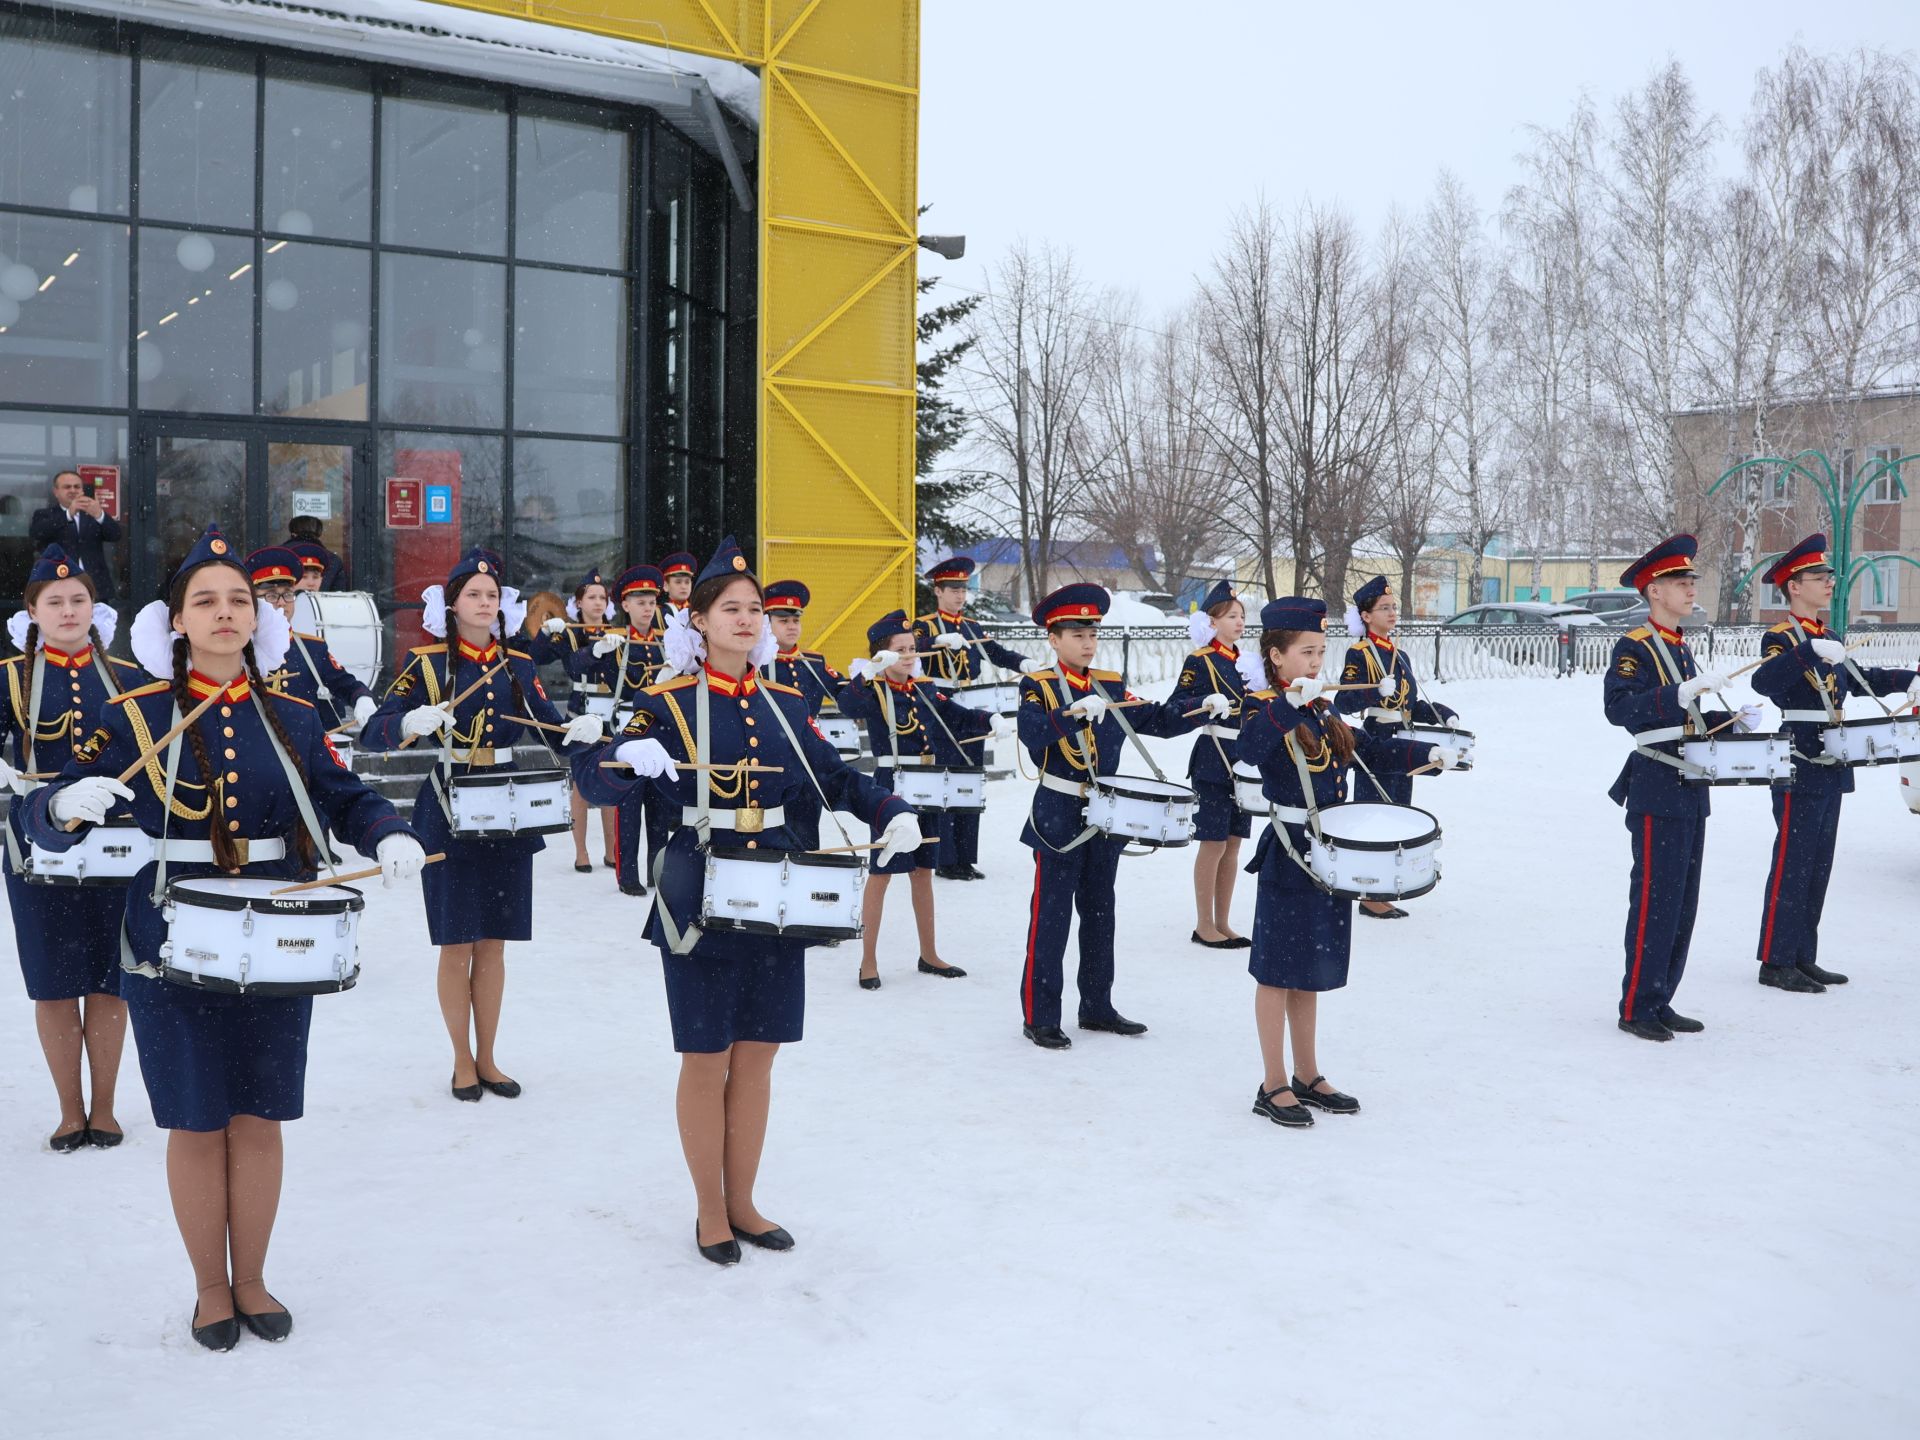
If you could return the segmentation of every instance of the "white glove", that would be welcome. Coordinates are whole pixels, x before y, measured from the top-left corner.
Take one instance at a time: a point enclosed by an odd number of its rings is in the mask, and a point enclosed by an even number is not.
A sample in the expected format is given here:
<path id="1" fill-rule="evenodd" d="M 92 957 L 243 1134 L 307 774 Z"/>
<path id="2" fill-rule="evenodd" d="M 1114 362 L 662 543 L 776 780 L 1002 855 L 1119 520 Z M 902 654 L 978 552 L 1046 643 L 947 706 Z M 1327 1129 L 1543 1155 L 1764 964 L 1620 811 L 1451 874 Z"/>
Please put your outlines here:
<path id="1" fill-rule="evenodd" d="M 1289 703 L 1297 707 L 1308 705 L 1321 696 L 1326 689 L 1326 682 L 1318 676 L 1306 676 L 1291 682 L 1286 688 L 1286 695 Z"/>
<path id="2" fill-rule="evenodd" d="M 1451 769 L 1458 765 L 1464 757 L 1464 752 L 1456 748 L 1445 746 L 1436 746 L 1429 751 L 1427 763 L 1443 770 Z"/>
<path id="3" fill-rule="evenodd" d="M 549 636 L 557 636 L 563 633 L 569 624 L 564 617 L 557 615 L 545 621 L 541 627 L 542 633 Z"/>
<path id="4" fill-rule="evenodd" d="M 613 758 L 630 766 L 637 774 L 650 778 L 677 777 L 678 771 L 672 756 L 658 740 L 649 738 L 624 742 L 615 749 Z"/>
<path id="5" fill-rule="evenodd" d="M 592 714 L 583 714 L 569 721 L 561 738 L 561 743 L 567 745 L 576 744 L 591 745 L 599 742 L 604 737 L 605 727 L 602 717 Z"/>
<path id="6" fill-rule="evenodd" d="M 994 736 L 1003 738 L 1017 734 L 1017 723 L 1013 717 L 997 715 L 991 718 L 991 732 Z"/>
<path id="7" fill-rule="evenodd" d="M 381 867 L 383 887 L 390 889 L 419 875 L 425 863 L 425 851 L 419 842 L 410 835 L 394 834 L 384 838 L 377 844 L 375 857 Z"/>
<path id="8" fill-rule="evenodd" d="M 1384 676 L 1380 681 L 1378 687 L 1378 693 L 1383 700 L 1392 701 L 1398 693 L 1398 680 L 1392 676 Z"/>
<path id="9" fill-rule="evenodd" d="M 918 849 L 925 843 L 915 815 L 911 813 L 904 813 L 891 820 L 880 834 L 881 847 L 877 854 L 876 863 L 884 866 L 901 853 Z"/>
<path id="10" fill-rule="evenodd" d="M 1096 724 L 1102 719 L 1112 702 L 1098 695 L 1088 695 L 1074 702 L 1068 709 L 1069 714 L 1076 715 Z"/>
<path id="11" fill-rule="evenodd" d="M 1210 717 L 1217 720 L 1226 717 L 1232 707 L 1232 703 L 1227 696 L 1216 692 L 1208 694 L 1201 699 L 1200 707 Z"/>
<path id="12" fill-rule="evenodd" d="M 0 786 L 9 789 L 16 795 L 23 796 L 29 793 L 34 787 L 36 782 L 27 781 L 22 773 L 4 759 L 0 759 Z"/>
<path id="13" fill-rule="evenodd" d="M 1735 727 L 1737 731 L 1744 733 L 1758 730 L 1764 717 L 1763 709 L 1757 704 L 1742 705 L 1735 718 Z"/>
<path id="14" fill-rule="evenodd" d="M 1824 637 L 1810 639 L 1809 644 L 1816 658 L 1829 665 L 1839 665 L 1846 657 L 1846 648 L 1841 642 Z"/>
<path id="15" fill-rule="evenodd" d="M 362 726 L 375 714 L 378 708 L 378 702 L 370 695 L 359 697 L 354 704 L 353 713 L 355 722 Z"/>
<path id="16" fill-rule="evenodd" d="M 621 636 L 616 632 L 610 632 L 600 637 L 593 645 L 592 652 L 596 658 L 601 658 L 613 653 L 620 648 L 623 642 Z"/>
<path id="17" fill-rule="evenodd" d="M 49 814 L 54 821 L 64 826 L 75 820 L 96 824 L 103 822 L 114 806 L 115 797 L 131 801 L 133 793 L 127 786 L 110 777 L 89 776 L 78 780 L 56 792 L 49 803 Z"/>
<path id="18" fill-rule="evenodd" d="M 443 729 L 451 729 L 457 722 L 453 711 L 448 705 L 429 705 L 416 708 L 405 713 L 401 720 L 402 735 L 410 737 L 422 737 L 434 735 Z"/>
<path id="19" fill-rule="evenodd" d="M 1048 668 L 1052 662 L 1044 658 L 1031 658 L 1022 661 L 1019 668 L 1022 674 L 1031 675 Z"/>
<path id="20" fill-rule="evenodd" d="M 1730 683 L 1730 677 L 1723 672 L 1715 670 L 1705 672 L 1692 679 L 1681 682 L 1677 688 L 1677 698 L 1682 705 L 1689 704 L 1702 694 L 1719 691 Z"/>
<path id="21" fill-rule="evenodd" d="M 871 675 L 882 676 L 887 670 L 897 664 L 907 661 L 909 657 L 903 652 L 891 649 L 884 649 L 875 653 L 869 662 Z"/>
<path id="22" fill-rule="evenodd" d="M 932 643 L 935 648 L 952 650 L 965 648 L 967 642 L 960 634 L 953 632 L 943 632 L 934 638 Z"/>

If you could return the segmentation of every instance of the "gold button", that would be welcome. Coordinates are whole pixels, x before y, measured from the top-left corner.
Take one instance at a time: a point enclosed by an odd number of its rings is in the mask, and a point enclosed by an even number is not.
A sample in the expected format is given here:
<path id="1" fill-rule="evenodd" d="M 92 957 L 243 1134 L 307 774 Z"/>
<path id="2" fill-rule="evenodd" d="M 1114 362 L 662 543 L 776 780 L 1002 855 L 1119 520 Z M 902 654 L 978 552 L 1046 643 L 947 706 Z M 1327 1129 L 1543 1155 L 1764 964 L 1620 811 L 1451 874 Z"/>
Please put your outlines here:
<path id="1" fill-rule="evenodd" d="M 750 747 L 757 748 L 758 744 L 758 740 L 757 735 L 753 737 L 749 737 L 749 742 Z"/>
<path id="2" fill-rule="evenodd" d="M 227 808 L 233 808 L 237 806 L 238 802 L 238 797 L 232 796 L 227 796 L 225 802 Z"/>
<path id="3" fill-rule="evenodd" d="M 230 831 L 236 831 L 240 828 L 238 820 L 229 820 L 228 825 Z"/>
<path id="4" fill-rule="evenodd" d="M 231 760 L 237 758 L 235 750 L 227 747 L 224 751 L 224 758 Z"/>
<path id="5" fill-rule="evenodd" d="M 222 733 L 227 738 L 233 738 L 235 733 L 231 726 L 227 727 L 223 727 Z"/>
<path id="6" fill-rule="evenodd" d="M 750 727 L 753 727 L 756 723 L 753 717 L 750 716 L 745 718 L 745 724 Z"/>
<path id="7" fill-rule="evenodd" d="M 758 842 L 754 840 L 750 840 L 746 842 L 747 848 L 758 848 Z"/>
<path id="8" fill-rule="evenodd" d="M 223 705 L 221 708 L 221 715 L 225 718 L 230 718 L 232 714 L 231 707 Z"/>
<path id="9" fill-rule="evenodd" d="M 239 777 L 236 771 L 229 771 L 226 775 L 226 780 L 228 784 L 238 783 Z"/>
<path id="10" fill-rule="evenodd" d="M 739 702 L 740 708 L 744 710 L 749 708 L 749 702 L 743 697 Z"/>

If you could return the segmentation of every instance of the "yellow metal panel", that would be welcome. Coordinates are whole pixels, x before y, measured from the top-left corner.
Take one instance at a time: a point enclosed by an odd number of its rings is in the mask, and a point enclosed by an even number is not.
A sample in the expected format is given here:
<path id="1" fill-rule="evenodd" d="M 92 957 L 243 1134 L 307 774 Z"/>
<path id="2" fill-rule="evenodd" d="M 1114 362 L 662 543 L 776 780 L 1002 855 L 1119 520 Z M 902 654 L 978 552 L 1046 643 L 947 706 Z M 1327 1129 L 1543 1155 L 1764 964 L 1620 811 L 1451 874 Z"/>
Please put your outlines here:
<path id="1" fill-rule="evenodd" d="M 764 0 L 438 0 L 455 6 L 752 63 L 758 63 L 765 53 L 762 44 L 765 15 Z"/>

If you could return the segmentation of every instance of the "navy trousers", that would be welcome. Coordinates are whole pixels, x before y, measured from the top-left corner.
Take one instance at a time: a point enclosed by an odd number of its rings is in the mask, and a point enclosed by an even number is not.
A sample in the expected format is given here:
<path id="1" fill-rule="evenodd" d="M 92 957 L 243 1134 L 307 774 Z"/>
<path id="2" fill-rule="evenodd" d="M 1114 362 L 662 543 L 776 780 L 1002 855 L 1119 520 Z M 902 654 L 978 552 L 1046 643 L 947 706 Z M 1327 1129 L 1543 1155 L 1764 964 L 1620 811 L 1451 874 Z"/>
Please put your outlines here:
<path id="1" fill-rule="evenodd" d="M 1021 982 L 1021 1001 L 1025 1023 L 1036 1028 L 1060 1025 L 1065 948 L 1075 909 L 1079 915 L 1079 1013 L 1082 1018 L 1110 1019 L 1116 1014 L 1110 997 L 1114 978 L 1115 882 L 1124 842 L 1097 835 L 1063 855 L 1043 847 L 1035 849 L 1035 878 L 1030 907 L 1029 933 Z"/>
<path id="2" fill-rule="evenodd" d="M 1647 1016 L 1658 1018 L 1671 1005 L 1684 971 L 1697 909 L 1705 833 L 1704 817 L 1673 819 L 1629 812 L 1625 819 L 1632 838 L 1633 863 L 1625 939 L 1625 973 L 1620 1014 L 1626 1020 Z"/>
<path id="3" fill-rule="evenodd" d="M 979 842 L 981 811 L 948 811 L 942 813 L 938 828 L 939 837 L 938 866 L 942 868 L 976 865 L 979 857 Z"/>
<path id="4" fill-rule="evenodd" d="M 1779 787 L 1771 793 L 1777 833 L 1765 894 L 1756 955 L 1761 964 L 1799 965 L 1817 962 L 1818 930 L 1833 864 L 1843 792 Z"/>

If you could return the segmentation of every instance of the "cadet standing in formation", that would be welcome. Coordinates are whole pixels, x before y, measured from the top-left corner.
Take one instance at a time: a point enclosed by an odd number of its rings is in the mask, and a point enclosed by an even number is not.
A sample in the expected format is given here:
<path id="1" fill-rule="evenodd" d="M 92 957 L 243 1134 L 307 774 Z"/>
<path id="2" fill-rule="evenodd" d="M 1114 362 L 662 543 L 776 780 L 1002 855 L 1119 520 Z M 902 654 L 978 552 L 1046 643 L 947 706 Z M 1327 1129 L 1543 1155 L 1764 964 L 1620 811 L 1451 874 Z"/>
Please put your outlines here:
<path id="1" fill-rule="evenodd" d="M 801 691 L 807 697 L 813 715 L 837 708 L 838 698 L 847 681 L 820 652 L 801 649 L 804 608 L 811 602 L 807 585 L 794 579 L 771 583 L 765 590 L 765 611 L 778 649 L 765 668 L 766 676 Z"/>
<path id="2" fill-rule="evenodd" d="M 976 564 L 972 558 L 958 555 L 935 564 L 926 575 L 936 601 L 936 609 L 914 620 L 913 636 L 931 683 L 948 693 L 981 679 L 985 659 L 1016 673 L 1030 673 L 1043 665 L 989 638 L 981 624 L 963 614 Z M 940 848 L 935 874 L 948 880 L 976 880 L 986 878 L 978 866 L 981 811 L 950 811 L 940 817 Z M 972 763 L 984 764 L 984 755 Z"/>
<path id="3" fill-rule="evenodd" d="M 389 886 L 419 873 L 425 853 L 391 806 L 338 761 L 311 703 L 266 690 L 263 671 L 278 668 L 288 633 L 280 614 L 253 597 L 252 577 L 215 526 L 208 527 L 172 579 L 168 599 L 148 605 L 132 626 L 132 652 L 149 673 L 171 677 L 123 693 L 106 706 L 105 719 L 60 777 L 29 800 L 26 833 L 49 851 L 70 849 L 86 826 L 101 823 L 126 800 L 142 830 L 160 840 L 156 858 L 128 886 L 125 925 L 126 969 L 122 979 L 155 1124 L 169 1131 L 167 1174 L 175 1217 L 195 1273 L 194 1339 L 211 1350 L 231 1350 L 242 1324 L 264 1340 L 285 1340 L 292 1317 L 265 1287 L 264 1266 L 280 1197 L 283 1164 L 280 1124 L 302 1115 L 312 996 L 232 993 L 164 978 L 169 921 L 161 911 L 168 879 L 224 874 L 296 879 L 311 875 L 324 840 L 303 817 L 312 812 L 346 845 L 377 859 Z M 179 740 L 147 753 L 176 720 L 210 697 L 218 698 Z M 146 755 L 133 790 L 112 778 Z"/>
<path id="4" fill-rule="evenodd" d="M 550 617 L 527 641 L 527 652 L 537 668 L 559 661 L 571 679 L 582 657 L 596 656 L 618 646 L 618 639 L 609 639 L 609 595 L 603 576 L 597 567 L 588 571 L 577 584 L 563 616 Z M 575 873 L 593 873 L 586 843 L 586 821 L 590 806 L 576 789 L 569 796 Z M 569 688 L 567 714 L 570 719 L 589 712 L 589 697 L 608 697 L 611 688 L 592 679 L 575 678 Z M 617 870 L 621 851 L 616 813 L 609 807 L 601 807 L 603 860 L 605 867 Z"/>
<path id="5" fill-rule="evenodd" d="M 23 823 L 38 776 L 58 772 L 99 728 L 107 701 L 146 680 L 137 665 L 107 656 L 116 617 L 109 607 L 96 603 L 93 581 L 61 547 L 53 544 L 34 563 L 23 591 L 24 609 L 13 617 L 8 630 L 22 653 L 4 660 L 8 700 L 0 716 L 0 745 L 11 742 L 0 764 L 0 783 L 14 792 L 6 823 L 6 886 L 21 970 L 62 1113 L 48 1143 L 54 1152 L 69 1153 L 89 1144 L 108 1149 L 123 1139 L 114 1104 L 127 1020 L 119 982 L 119 935 L 127 891 L 125 883 L 31 884 L 24 873 L 28 848 Z M 83 1088 L 83 1067 L 91 1084 L 91 1105 Z"/>
<path id="6" fill-rule="evenodd" d="M 1820 731 L 1843 720 L 1849 694 L 1903 694 L 1920 701 L 1920 680 L 1914 671 L 1859 667 L 1847 658 L 1843 638 L 1820 620 L 1820 612 L 1831 604 L 1835 583 L 1824 534 L 1814 533 L 1783 554 L 1762 577 L 1784 593 L 1791 613 L 1762 637 L 1762 663 L 1752 677 L 1753 688 L 1779 706 L 1794 748 L 1792 781 L 1775 784 L 1770 792 L 1777 833 L 1763 901 L 1757 951 L 1760 984 L 1784 990 L 1816 994 L 1849 978 L 1817 964 L 1818 931 L 1833 863 L 1842 799 L 1855 788 L 1853 768 L 1831 761 L 1824 752 Z"/>
<path id="7" fill-rule="evenodd" d="M 1190 942 L 1212 949 L 1246 949 L 1252 941 L 1232 931 L 1230 917 L 1241 840 L 1251 835 L 1251 815 L 1235 801 L 1233 768 L 1243 702 L 1248 686 L 1239 666 L 1238 643 L 1245 627 L 1245 608 L 1224 579 L 1211 587 L 1189 624 L 1190 637 L 1201 646 L 1186 659 L 1171 700 L 1184 716 L 1198 708 L 1205 710 L 1190 756 L 1187 772 L 1196 796 L 1194 884 L 1197 922 Z"/>
<path id="8" fill-rule="evenodd" d="M 675 551 L 663 558 L 656 567 L 661 575 L 664 589 L 663 628 L 664 622 L 687 610 L 698 564 L 697 558 L 687 551 Z"/>
<path id="9" fill-rule="evenodd" d="M 290 642 L 284 665 L 266 676 L 268 689 L 298 698 L 321 711 L 329 730 L 341 728 L 349 718 L 362 725 L 378 706 L 371 690 L 338 661 L 323 638 L 291 630 L 295 607 L 296 586 L 302 575 L 300 557 L 287 547 L 268 547 L 251 553 L 246 560 L 256 597 L 274 608 L 290 625 Z"/>
<path id="10" fill-rule="evenodd" d="M 614 589 L 625 625 L 621 632 L 605 635 L 569 661 L 567 673 L 579 683 L 591 684 L 612 699 L 615 729 L 630 714 L 642 692 L 659 678 L 665 667 L 658 613 L 664 580 L 656 567 L 640 563 L 621 572 Z M 639 807 L 615 807 L 619 886 L 624 893 L 641 897 L 648 893 L 645 879 L 652 857 L 662 852 L 670 826 L 668 807 L 655 796 Z M 647 843 L 643 854 L 640 842 L 643 836 Z"/>

